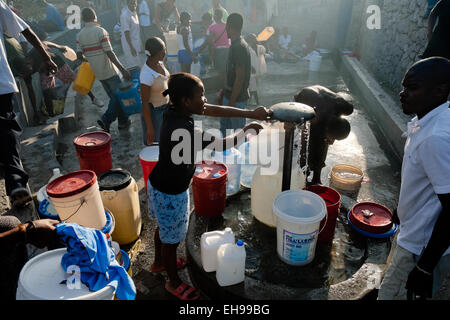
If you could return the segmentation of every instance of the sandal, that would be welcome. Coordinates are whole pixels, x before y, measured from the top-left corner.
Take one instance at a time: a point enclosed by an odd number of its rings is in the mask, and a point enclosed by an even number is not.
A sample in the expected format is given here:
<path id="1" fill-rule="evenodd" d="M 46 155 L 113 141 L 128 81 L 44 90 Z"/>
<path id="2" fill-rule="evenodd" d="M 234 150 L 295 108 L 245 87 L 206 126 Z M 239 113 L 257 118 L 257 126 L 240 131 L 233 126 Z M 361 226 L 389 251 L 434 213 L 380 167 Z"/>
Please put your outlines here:
<path id="1" fill-rule="evenodd" d="M 182 258 L 178 258 L 177 261 L 177 270 L 180 270 L 186 267 L 187 263 L 187 261 L 186 260 Z M 160 273 L 166 270 L 164 266 L 162 266 L 155 268 L 152 263 L 150 270 L 153 273 Z"/>
<path id="2" fill-rule="evenodd" d="M 165 289 L 170 293 L 178 298 L 178 299 L 183 300 L 196 300 L 198 299 L 200 295 L 198 291 L 194 288 L 183 282 L 175 289 L 170 289 L 168 283 L 169 285 L 169 281 L 167 281 L 165 285 Z M 193 295 L 191 294 L 196 293 Z"/>

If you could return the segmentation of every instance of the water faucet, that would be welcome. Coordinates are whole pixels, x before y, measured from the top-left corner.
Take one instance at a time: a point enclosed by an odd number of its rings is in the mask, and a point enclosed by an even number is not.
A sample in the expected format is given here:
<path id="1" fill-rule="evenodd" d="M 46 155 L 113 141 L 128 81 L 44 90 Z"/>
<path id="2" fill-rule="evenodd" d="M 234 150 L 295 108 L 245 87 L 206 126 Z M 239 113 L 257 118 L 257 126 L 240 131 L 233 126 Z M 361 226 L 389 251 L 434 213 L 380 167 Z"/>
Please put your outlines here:
<path id="1" fill-rule="evenodd" d="M 307 121 L 312 120 L 316 115 L 314 108 L 304 104 L 293 102 L 283 102 L 275 105 L 270 108 L 273 112 L 272 119 L 282 122 L 300 125 Z M 295 125 L 285 125 L 285 138 L 284 157 L 283 168 L 282 191 L 290 190 L 291 184 L 292 160 L 293 145 L 294 141 Z"/>

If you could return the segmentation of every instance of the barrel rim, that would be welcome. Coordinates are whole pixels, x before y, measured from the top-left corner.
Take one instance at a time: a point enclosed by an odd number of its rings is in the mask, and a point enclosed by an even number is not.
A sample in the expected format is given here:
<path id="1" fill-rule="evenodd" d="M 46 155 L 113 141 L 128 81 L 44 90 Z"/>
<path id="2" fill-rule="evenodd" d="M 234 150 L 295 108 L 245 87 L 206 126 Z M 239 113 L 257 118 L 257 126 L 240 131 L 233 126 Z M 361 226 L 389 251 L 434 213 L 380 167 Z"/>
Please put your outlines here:
<path id="1" fill-rule="evenodd" d="M 98 175 L 99 190 L 102 191 L 108 190 L 119 191 L 127 187 L 131 184 L 132 180 L 132 178 L 131 173 L 127 170 L 119 168 L 115 168 L 104 172 Z M 102 179 L 106 176 L 113 173 L 122 173 L 126 176 L 122 182 L 116 185 L 102 185 Z"/>
<path id="2" fill-rule="evenodd" d="M 194 172 L 193 179 L 193 181 L 201 182 L 205 184 L 211 183 L 215 183 L 222 180 L 228 179 L 229 170 L 226 164 L 222 162 L 214 160 L 204 160 L 199 162 L 195 163 L 195 167 L 196 169 L 198 165 L 208 165 L 208 162 L 212 162 L 219 165 L 223 166 L 225 169 L 225 173 L 220 176 L 221 177 L 213 178 L 215 177 L 204 179 L 206 178 L 202 178 L 198 177 Z"/>
<path id="3" fill-rule="evenodd" d="M 111 135 L 108 133 L 104 131 L 94 131 L 92 132 L 88 132 L 80 135 L 74 138 L 73 142 L 77 150 L 87 150 L 89 151 L 92 150 L 104 149 L 103 148 L 111 143 Z M 93 146 L 87 146 L 79 144 L 78 142 L 80 139 L 93 134 L 99 134 L 104 136 L 108 138 L 100 144 Z"/>
<path id="4" fill-rule="evenodd" d="M 97 181 L 97 176 L 94 171 L 90 170 L 81 170 L 73 172 L 70 173 L 57 178 L 48 184 L 46 188 L 47 193 L 49 197 L 56 198 L 64 198 L 76 195 L 82 192 L 87 190 L 94 185 Z M 53 186 L 54 188 L 56 184 L 73 176 L 75 176 L 81 173 L 86 173 L 91 174 L 92 177 L 90 181 L 88 182 L 83 186 L 77 189 L 63 193 L 53 193 L 51 190 Z"/>
<path id="5" fill-rule="evenodd" d="M 319 223 L 327 214 L 327 207 L 325 201 L 318 195 L 310 191 L 304 190 L 289 190 L 279 193 L 275 198 L 272 207 L 273 211 L 277 217 L 289 223 L 303 223 L 308 224 Z M 307 218 L 295 217 L 288 215 L 281 211 L 275 206 L 278 200 L 291 194 L 306 195 L 316 200 L 321 203 L 322 209 L 319 214 L 313 217 Z"/>

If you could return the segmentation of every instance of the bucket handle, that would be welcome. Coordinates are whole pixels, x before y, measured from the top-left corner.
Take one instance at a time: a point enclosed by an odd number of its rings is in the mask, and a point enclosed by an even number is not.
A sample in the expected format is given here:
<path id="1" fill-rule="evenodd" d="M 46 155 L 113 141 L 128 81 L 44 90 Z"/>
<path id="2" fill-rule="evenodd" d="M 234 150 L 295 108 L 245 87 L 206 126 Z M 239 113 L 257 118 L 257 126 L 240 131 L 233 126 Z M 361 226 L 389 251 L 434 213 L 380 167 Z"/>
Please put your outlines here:
<path id="1" fill-rule="evenodd" d="M 61 221 L 64 222 L 65 222 L 75 215 L 81 208 L 84 203 L 88 203 L 87 202 L 83 196 L 80 200 L 81 200 L 81 203 L 77 210 L 72 214 L 68 217 L 65 219 Z"/>
<path id="2" fill-rule="evenodd" d="M 325 219 L 326 219 L 324 224 L 322 228 L 319 232 L 318 234 L 320 234 L 325 228 L 327 223 L 328 217 L 328 209 L 326 215 Z"/>

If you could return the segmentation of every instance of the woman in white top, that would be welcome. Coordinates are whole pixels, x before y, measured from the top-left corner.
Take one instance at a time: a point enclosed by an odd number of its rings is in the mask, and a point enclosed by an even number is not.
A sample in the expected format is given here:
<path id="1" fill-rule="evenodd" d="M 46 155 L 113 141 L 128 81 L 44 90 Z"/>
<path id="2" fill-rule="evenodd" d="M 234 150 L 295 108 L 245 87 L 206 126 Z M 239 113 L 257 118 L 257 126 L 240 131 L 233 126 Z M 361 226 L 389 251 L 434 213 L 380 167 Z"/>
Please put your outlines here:
<path id="1" fill-rule="evenodd" d="M 121 38 L 122 48 L 124 53 L 125 59 L 125 66 L 128 70 L 140 67 L 141 63 L 139 58 L 139 54 L 141 51 L 141 44 L 140 31 L 139 18 L 136 11 L 137 9 L 137 0 L 127 0 L 127 7 L 122 12 L 120 19 L 122 37 Z"/>
<path id="2" fill-rule="evenodd" d="M 159 142 L 160 136 L 160 131 L 164 112 L 167 108 L 169 101 L 169 96 L 164 97 L 162 93 L 168 89 L 168 80 L 170 75 L 168 71 L 165 67 L 162 61 L 164 60 L 166 49 L 164 42 L 160 38 L 152 37 L 146 41 L 145 50 L 147 60 L 140 73 L 142 108 L 141 118 L 143 134 L 143 139 L 144 145 L 151 145 L 155 142 Z"/>

